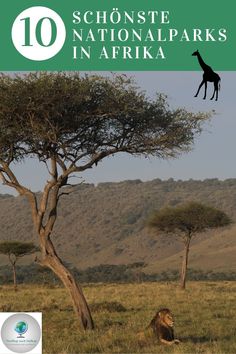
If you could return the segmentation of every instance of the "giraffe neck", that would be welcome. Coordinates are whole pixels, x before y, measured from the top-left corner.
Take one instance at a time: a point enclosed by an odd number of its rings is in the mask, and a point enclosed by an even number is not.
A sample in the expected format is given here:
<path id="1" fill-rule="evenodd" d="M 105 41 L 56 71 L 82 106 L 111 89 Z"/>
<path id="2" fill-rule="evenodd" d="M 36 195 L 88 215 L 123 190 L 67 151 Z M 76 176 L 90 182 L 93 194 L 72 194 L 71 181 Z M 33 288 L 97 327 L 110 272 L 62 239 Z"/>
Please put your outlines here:
<path id="1" fill-rule="evenodd" d="M 210 67 L 203 61 L 203 60 L 200 54 L 198 53 L 197 57 L 200 65 L 203 70 L 204 71 Z"/>

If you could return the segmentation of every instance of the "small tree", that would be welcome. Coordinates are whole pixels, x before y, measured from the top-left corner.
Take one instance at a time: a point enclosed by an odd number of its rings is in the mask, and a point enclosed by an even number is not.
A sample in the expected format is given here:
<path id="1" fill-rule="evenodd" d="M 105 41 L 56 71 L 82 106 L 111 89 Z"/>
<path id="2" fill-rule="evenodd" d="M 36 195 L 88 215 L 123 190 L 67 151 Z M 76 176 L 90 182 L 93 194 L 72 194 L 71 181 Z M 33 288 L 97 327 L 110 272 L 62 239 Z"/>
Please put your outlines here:
<path id="1" fill-rule="evenodd" d="M 13 275 L 13 280 L 15 292 L 17 289 L 16 266 L 17 261 L 24 256 L 32 254 L 40 250 L 39 249 L 39 248 L 32 243 L 26 243 L 15 241 L 6 241 L 0 243 L 0 253 L 5 255 L 8 256 L 9 261 L 12 267 Z"/>
<path id="2" fill-rule="evenodd" d="M 153 215 L 148 222 L 148 225 L 161 231 L 179 236 L 184 241 L 184 255 L 182 263 L 181 278 L 181 288 L 185 290 L 186 284 L 186 278 L 188 263 L 188 259 L 191 239 L 198 233 L 209 229 L 222 227 L 230 224 L 231 222 L 230 218 L 223 212 L 212 207 L 206 206 L 196 202 L 189 202 L 189 203 L 176 207 L 166 207 L 153 214 Z"/>
<path id="3" fill-rule="evenodd" d="M 181 153 L 189 151 L 194 141 L 194 137 L 201 132 L 202 125 L 210 116 L 206 114 L 196 113 L 190 113 L 183 109 L 170 110 L 166 101 L 166 97 L 160 96 L 153 100 L 148 99 L 144 93 L 139 91 L 130 79 L 124 76 L 116 76 L 110 79 L 97 76 L 86 76 L 81 78 L 79 74 L 53 73 L 32 73 L 17 77 L 12 77 L 4 75 L 0 76 L 0 178 L 4 184 L 15 189 L 19 194 L 25 196 L 30 204 L 34 226 L 40 240 L 41 254 L 41 264 L 51 269 L 60 279 L 71 295 L 75 312 L 79 318 L 83 329 L 94 329 L 94 323 L 87 303 L 81 288 L 56 252 L 52 239 L 54 227 L 56 221 L 60 197 L 69 191 L 63 192 L 63 188 L 69 186 L 69 178 L 77 173 L 81 173 L 96 166 L 103 158 L 119 153 L 127 153 L 133 155 L 155 156 L 161 158 L 177 157 Z M 49 177 L 45 184 L 41 196 L 39 196 L 18 180 L 12 166 L 17 163 L 32 157 L 45 164 Z"/>

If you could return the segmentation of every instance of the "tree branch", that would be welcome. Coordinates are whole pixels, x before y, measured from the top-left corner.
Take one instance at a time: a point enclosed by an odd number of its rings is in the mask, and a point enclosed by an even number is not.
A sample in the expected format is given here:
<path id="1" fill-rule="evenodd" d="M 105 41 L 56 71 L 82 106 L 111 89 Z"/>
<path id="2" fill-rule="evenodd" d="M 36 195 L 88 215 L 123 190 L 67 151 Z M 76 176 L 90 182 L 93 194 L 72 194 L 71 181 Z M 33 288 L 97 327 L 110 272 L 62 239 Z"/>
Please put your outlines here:
<path id="1" fill-rule="evenodd" d="M 47 208 L 48 200 L 50 192 L 55 185 L 57 184 L 58 180 L 57 160 L 56 157 L 51 157 L 50 162 L 51 160 L 51 170 L 49 170 L 49 172 L 52 177 L 53 178 L 49 181 L 47 183 L 44 188 L 43 194 L 42 195 L 40 204 L 39 208 L 38 217 L 38 225 L 39 225 L 44 228 L 43 221 Z"/>
<path id="2" fill-rule="evenodd" d="M 45 232 L 44 234 L 46 238 L 50 237 L 52 231 L 55 223 L 56 222 L 57 214 L 58 197 L 58 193 L 61 185 L 59 184 L 61 183 L 57 183 L 51 191 L 50 196 L 49 195 L 50 201 L 49 199 L 50 204 L 49 209 L 50 207 L 48 219 L 45 226 Z"/>
<path id="3" fill-rule="evenodd" d="M 38 214 L 37 200 L 35 195 L 32 191 L 21 184 L 19 182 L 7 163 L 2 160 L 0 160 L 0 165 L 1 163 L 2 167 L 0 174 L 0 177 L 5 185 L 6 185 L 15 189 L 21 195 L 25 195 L 27 198 L 31 206 L 32 214 L 34 223 L 36 228 L 38 228 L 37 222 Z M 8 178 L 8 179 L 3 175 L 6 174 Z"/>

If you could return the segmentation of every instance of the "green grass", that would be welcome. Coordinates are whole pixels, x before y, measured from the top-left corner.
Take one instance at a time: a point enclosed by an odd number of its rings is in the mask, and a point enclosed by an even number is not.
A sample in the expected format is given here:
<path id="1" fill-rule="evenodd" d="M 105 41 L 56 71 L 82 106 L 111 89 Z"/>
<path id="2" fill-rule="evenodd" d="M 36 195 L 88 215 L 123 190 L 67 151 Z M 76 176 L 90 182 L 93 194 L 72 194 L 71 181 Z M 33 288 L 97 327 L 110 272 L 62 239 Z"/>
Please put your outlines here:
<path id="1" fill-rule="evenodd" d="M 84 292 L 93 311 L 96 328 L 94 332 L 79 332 L 77 321 L 73 312 L 69 297 L 63 288 L 51 288 L 31 286 L 21 286 L 16 294 L 11 287 L 1 287 L 0 306 L 0 311 L 22 311 L 26 312 L 37 311 L 43 311 L 43 354 L 119 353 L 174 353 L 178 354 L 185 353 L 223 354 L 236 353 L 236 343 L 235 339 L 236 333 L 236 303 L 235 299 L 236 287 L 236 282 L 188 282 L 186 292 L 181 291 L 176 283 L 165 284 L 161 283 L 126 284 L 97 284 L 84 287 Z M 147 333 L 143 339 L 139 334 L 148 324 L 158 308 L 165 306 L 171 309 L 175 316 L 175 328 L 176 336 L 183 342 L 179 345 L 168 347 L 159 344 L 155 338 Z"/>

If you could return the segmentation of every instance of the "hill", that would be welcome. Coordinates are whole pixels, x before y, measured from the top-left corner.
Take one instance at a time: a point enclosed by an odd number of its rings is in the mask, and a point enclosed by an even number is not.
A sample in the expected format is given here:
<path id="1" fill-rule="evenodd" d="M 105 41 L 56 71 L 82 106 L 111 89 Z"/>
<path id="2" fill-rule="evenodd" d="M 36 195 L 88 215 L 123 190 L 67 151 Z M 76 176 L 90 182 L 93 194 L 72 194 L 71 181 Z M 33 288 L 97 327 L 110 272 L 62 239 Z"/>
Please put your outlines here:
<path id="1" fill-rule="evenodd" d="M 183 202 L 193 200 L 217 207 L 225 211 L 231 217 L 236 221 L 236 179 L 230 179 L 223 181 L 216 179 L 210 179 L 202 181 L 175 181 L 171 179 L 164 181 L 157 179 L 145 182 L 138 180 L 127 181 L 116 183 L 101 183 L 96 186 L 89 184 L 82 184 L 74 189 L 74 193 L 67 196 L 63 196 L 60 202 L 58 218 L 54 233 L 55 243 L 61 258 L 81 269 L 102 264 L 124 264 L 138 262 L 143 262 L 147 263 L 146 271 L 151 273 L 169 269 L 179 269 L 182 248 L 182 244 L 164 235 L 158 235 L 153 231 L 148 230 L 145 224 L 148 217 L 153 211 L 167 205 L 175 206 Z M 235 253 L 236 247 L 235 226 L 226 229 L 203 234 L 194 240 L 190 255 L 190 267 L 197 269 L 213 269 L 219 271 L 236 270 L 236 260 Z M 28 202 L 24 198 L 5 195 L 0 195 L 0 218 L 1 240 L 22 240 L 27 241 L 38 240 L 34 234 Z"/>

